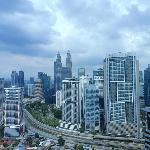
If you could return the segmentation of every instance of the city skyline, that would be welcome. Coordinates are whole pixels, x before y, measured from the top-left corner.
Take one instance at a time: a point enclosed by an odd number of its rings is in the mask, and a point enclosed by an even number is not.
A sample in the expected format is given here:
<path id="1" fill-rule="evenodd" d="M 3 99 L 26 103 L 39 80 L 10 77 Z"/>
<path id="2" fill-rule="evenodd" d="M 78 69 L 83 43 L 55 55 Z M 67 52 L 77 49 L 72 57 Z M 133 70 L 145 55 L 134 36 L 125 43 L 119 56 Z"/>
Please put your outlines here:
<path id="1" fill-rule="evenodd" d="M 131 51 L 136 52 L 137 57 L 140 61 L 140 67 L 143 71 L 149 62 L 149 34 L 149 16 L 150 2 L 146 0 L 141 2 L 135 0 L 130 2 L 122 1 L 124 2 L 110 0 L 104 1 L 87 1 L 83 0 L 72 1 L 68 2 L 67 0 L 62 1 L 58 0 L 51 1 L 47 0 L 42 1 L 38 0 L 16 0 L 12 1 L 6 0 L 1 2 L 0 11 L 1 12 L 0 17 L 4 21 L 0 23 L 1 32 L 0 30 L 0 52 L 1 58 L 0 62 L 1 76 L 10 77 L 10 72 L 13 70 L 22 70 L 25 72 L 25 76 L 29 77 L 29 75 L 34 76 L 40 71 L 52 76 L 53 64 L 57 51 L 59 51 L 64 59 L 67 49 L 71 51 L 73 63 L 73 72 L 77 72 L 77 69 L 81 67 L 90 68 L 93 70 L 93 68 L 102 64 L 103 60 L 108 53 Z"/>

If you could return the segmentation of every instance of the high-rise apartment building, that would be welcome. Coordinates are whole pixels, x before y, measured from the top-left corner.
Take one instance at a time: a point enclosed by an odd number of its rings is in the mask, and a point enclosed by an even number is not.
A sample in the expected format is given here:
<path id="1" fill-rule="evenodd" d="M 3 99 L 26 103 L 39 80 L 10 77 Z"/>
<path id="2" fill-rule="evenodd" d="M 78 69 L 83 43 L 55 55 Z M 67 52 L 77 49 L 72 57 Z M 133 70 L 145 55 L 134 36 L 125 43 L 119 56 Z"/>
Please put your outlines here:
<path id="1" fill-rule="evenodd" d="M 147 67 L 144 71 L 144 95 L 145 105 L 146 107 L 150 107 L 150 65 L 149 63 L 148 68 Z"/>
<path id="2" fill-rule="evenodd" d="M 106 124 L 107 126 L 107 134 L 111 134 L 118 135 L 126 136 L 127 135 L 135 137 L 139 137 L 139 112 L 140 108 L 139 97 L 139 67 L 138 62 L 135 55 L 134 55 L 130 53 L 119 53 L 110 55 L 105 59 L 104 64 L 104 95 Z"/>
<path id="3" fill-rule="evenodd" d="M 63 67 L 62 65 L 60 53 L 57 54 L 57 57 L 55 62 L 54 63 L 54 84 L 55 92 L 62 89 L 62 80 L 64 80 L 66 78 L 71 78 L 72 76 L 72 64 L 71 55 L 69 51 L 67 52 L 66 63 L 66 67 Z"/>
<path id="4" fill-rule="evenodd" d="M 4 132 L 4 136 L 7 137 L 19 137 L 21 133 L 23 130 L 23 122 L 22 118 L 23 114 L 22 109 L 23 91 L 23 89 L 19 87 L 12 87 L 10 88 L 5 88 L 5 92 L 4 109 L 4 125 L 5 127 Z"/>
<path id="5" fill-rule="evenodd" d="M 62 105 L 62 117 L 63 121 L 69 122 L 75 124 L 81 123 L 80 122 L 79 111 L 79 81 L 73 78 L 68 78 L 62 81 L 62 96 L 63 100 Z"/>

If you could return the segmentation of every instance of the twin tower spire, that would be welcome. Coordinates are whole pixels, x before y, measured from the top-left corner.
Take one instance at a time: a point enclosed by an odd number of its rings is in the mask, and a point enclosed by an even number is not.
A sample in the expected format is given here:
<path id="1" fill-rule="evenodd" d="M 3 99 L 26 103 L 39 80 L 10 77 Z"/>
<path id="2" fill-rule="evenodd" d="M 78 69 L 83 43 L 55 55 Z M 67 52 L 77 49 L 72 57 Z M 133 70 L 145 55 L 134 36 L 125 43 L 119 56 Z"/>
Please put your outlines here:
<path id="1" fill-rule="evenodd" d="M 62 80 L 66 79 L 67 78 L 71 78 L 72 76 L 72 61 L 70 51 L 67 52 L 66 62 L 66 66 L 64 67 L 62 66 L 61 57 L 60 53 L 58 51 L 56 61 L 54 63 L 54 81 L 55 91 L 61 90 L 62 86 Z"/>
<path id="2" fill-rule="evenodd" d="M 70 51 L 68 49 L 67 53 L 66 62 L 66 67 L 68 68 L 72 68 L 72 61 Z M 62 62 L 61 61 L 61 56 L 59 52 L 58 50 L 57 57 L 56 61 Z"/>

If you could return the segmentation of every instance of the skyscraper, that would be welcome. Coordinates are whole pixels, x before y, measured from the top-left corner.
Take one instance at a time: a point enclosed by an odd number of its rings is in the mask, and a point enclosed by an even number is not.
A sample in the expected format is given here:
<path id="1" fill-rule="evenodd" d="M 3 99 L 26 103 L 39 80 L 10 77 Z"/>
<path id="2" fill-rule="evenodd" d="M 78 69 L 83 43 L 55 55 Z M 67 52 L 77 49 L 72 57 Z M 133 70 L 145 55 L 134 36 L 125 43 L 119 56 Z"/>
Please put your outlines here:
<path id="1" fill-rule="evenodd" d="M 79 80 L 81 76 L 85 76 L 85 68 L 78 68 L 78 78 Z"/>
<path id="2" fill-rule="evenodd" d="M 51 81 L 51 77 L 47 75 L 47 74 L 42 72 L 38 72 L 38 78 L 41 79 L 43 87 L 43 89 L 42 87 L 43 91 L 45 102 L 50 103 L 50 91 Z"/>
<path id="3" fill-rule="evenodd" d="M 2 108 L 2 106 L 4 99 L 4 79 L 2 78 L 0 78 L 0 108 Z"/>
<path id="4" fill-rule="evenodd" d="M 150 108 L 147 107 L 147 109 L 146 107 L 144 111 L 146 112 L 146 117 L 145 115 L 146 121 L 145 119 L 146 126 L 146 130 L 144 135 L 145 141 L 145 143 L 144 150 L 150 150 Z"/>
<path id="5" fill-rule="evenodd" d="M 60 53 L 58 52 L 56 60 L 54 63 L 54 82 L 55 92 L 62 89 L 62 80 L 64 80 L 66 78 L 71 78 L 72 76 L 72 64 L 71 55 L 69 51 L 67 53 L 66 61 L 66 65 L 64 68 L 62 65 Z"/>
<path id="6" fill-rule="evenodd" d="M 64 77 L 67 78 L 71 78 L 72 76 L 72 61 L 70 51 L 67 52 L 66 63 L 66 68 L 68 69 L 68 73 L 67 77 Z M 64 79 L 64 78 L 63 78 L 63 79 Z"/>
<path id="7" fill-rule="evenodd" d="M 4 127 L 5 125 L 4 132 L 4 136 L 7 137 L 15 137 L 15 138 L 20 136 L 22 130 L 21 129 L 23 124 L 22 119 L 23 114 L 22 109 L 23 92 L 23 89 L 19 87 L 14 87 L 14 86 L 10 88 L 5 88 L 5 93 L 4 110 Z"/>
<path id="8" fill-rule="evenodd" d="M 16 86 L 17 88 L 18 84 L 18 73 L 16 71 L 12 71 L 11 78 L 11 86 Z"/>
<path id="9" fill-rule="evenodd" d="M 144 95 L 144 85 L 143 72 L 141 71 L 139 71 L 139 97 L 140 103 L 140 107 L 142 110 L 145 106 Z"/>
<path id="10" fill-rule="evenodd" d="M 150 107 L 150 65 L 149 63 L 148 68 L 147 67 L 144 71 L 144 95 L 145 105 L 146 107 Z"/>
<path id="11" fill-rule="evenodd" d="M 86 94 L 85 96 L 86 92 L 85 93 L 86 89 L 87 85 L 89 85 L 90 79 L 90 77 L 88 76 L 81 76 L 79 79 L 79 101 L 80 99 L 79 104 L 79 109 L 80 119 L 82 123 L 82 125 L 83 125 L 85 121 L 85 106 Z"/>
<path id="12" fill-rule="evenodd" d="M 58 52 L 56 61 L 54 63 L 54 85 L 55 91 L 60 90 L 61 90 L 62 86 L 62 66 L 60 53 Z"/>
<path id="13" fill-rule="evenodd" d="M 24 72 L 23 71 L 19 71 L 18 82 L 18 86 L 20 87 L 24 87 Z"/>
<path id="14" fill-rule="evenodd" d="M 3 121 L 3 109 L 4 95 L 4 79 L 2 78 L 0 78 L 0 125 Z"/>
<path id="15" fill-rule="evenodd" d="M 30 84 L 34 84 L 34 77 L 30 77 Z"/>
<path id="16" fill-rule="evenodd" d="M 101 132 L 104 132 L 105 130 L 104 119 L 105 121 L 104 116 L 105 116 L 104 105 L 104 70 L 103 68 L 99 68 L 99 69 L 93 71 L 93 80 L 94 84 L 99 91 L 99 100 L 100 114 L 100 128 Z"/>
<path id="17" fill-rule="evenodd" d="M 139 101 L 139 69 L 138 62 L 135 55 L 128 53 L 117 53 L 119 54 L 114 54 L 110 55 L 105 59 L 104 64 L 104 88 L 105 112 L 107 128 L 107 133 L 109 134 L 120 135 L 124 136 L 129 135 L 135 137 L 139 137 L 139 110 L 140 106 Z"/>

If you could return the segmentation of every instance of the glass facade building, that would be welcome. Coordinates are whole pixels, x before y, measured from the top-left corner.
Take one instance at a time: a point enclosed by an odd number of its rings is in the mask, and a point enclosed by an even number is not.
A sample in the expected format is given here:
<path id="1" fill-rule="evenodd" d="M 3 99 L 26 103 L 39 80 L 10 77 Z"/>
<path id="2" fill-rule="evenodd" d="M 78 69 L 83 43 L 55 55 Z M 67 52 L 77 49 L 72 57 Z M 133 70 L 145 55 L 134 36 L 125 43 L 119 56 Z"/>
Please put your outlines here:
<path id="1" fill-rule="evenodd" d="M 17 88 L 18 84 L 18 73 L 16 71 L 12 71 L 11 76 L 11 86 L 16 86 Z"/>
<path id="2" fill-rule="evenodd" d="M 18 82 L 18 86 L 20 87 L 24 87 L 24 72 L 23 71 L 19 71 Z"/>
<path id="3" fill-rule="evenodd" d="M 85 68 L 78 68 L 78 78 L 79 80 L 81 76 L 85 76 Z"/>
<path id="4" fill-rule="evenodd" d="M 42 72 L 38 72 L 38 77 L 42 82 L 43 89 L 42 87 L 43 92 L 44 96 L 43 94 L 45 101 L 45 102 L 50 103 L 50 99 L 51 95 L 50 96 L 51 93 L 50 92 L 51 88 L 50 90 L 51 84 L 51 77 L 47 75 L 47 74 Z"/>
<path id="5" fill-rule="evenodd" d="M 117 53 L 119 54 L 114 54 L 110 55 L 105 59 L 104 64 L 104 90 L 105 94 L 104 95 L 106 123 L 107 127 L 107 133 L 110 134 L 121 135 L 125 136 L 127 135 L 135 137 L 139 137 L 139 111 L 140 107 L 139 98 L 139 69 L 138 62 L 135 55 L 128 53 Z"/>
<path id="6" fill-rule="evenodd" d="M 3 122 L 3 109 L 4 95 L 4 79 L 2 78 L 0 78 L 0 126 Z"/>
<path id="7" fill-rule="evenodd" d="M 145 105 L 146 107 L 150 107 L 150 65 L 149 63 L 148 68 L 147 67 L 144 71 L 144 95 Z"/>
<path id="8" fill-rule="evenodd" d="M 150 108 L 145 108 L 145 110 L 144 110 L 146 113 L 146 130 L 144 135 L 145 141 L 145 145 L 144 150 L 150 150 Z"/>
<path id="9" fill-rule="evenodd" d="M 85 98 L 86 96 L 85 101 L 85 130 L 88 131 L 97 131 L 95 130 L 99 131 L 100 129 L 100 113 L 99 98 L 99 89 L 93 84 L 89 84 L 86 88 L 85 93 L 86 91 Z"/>

